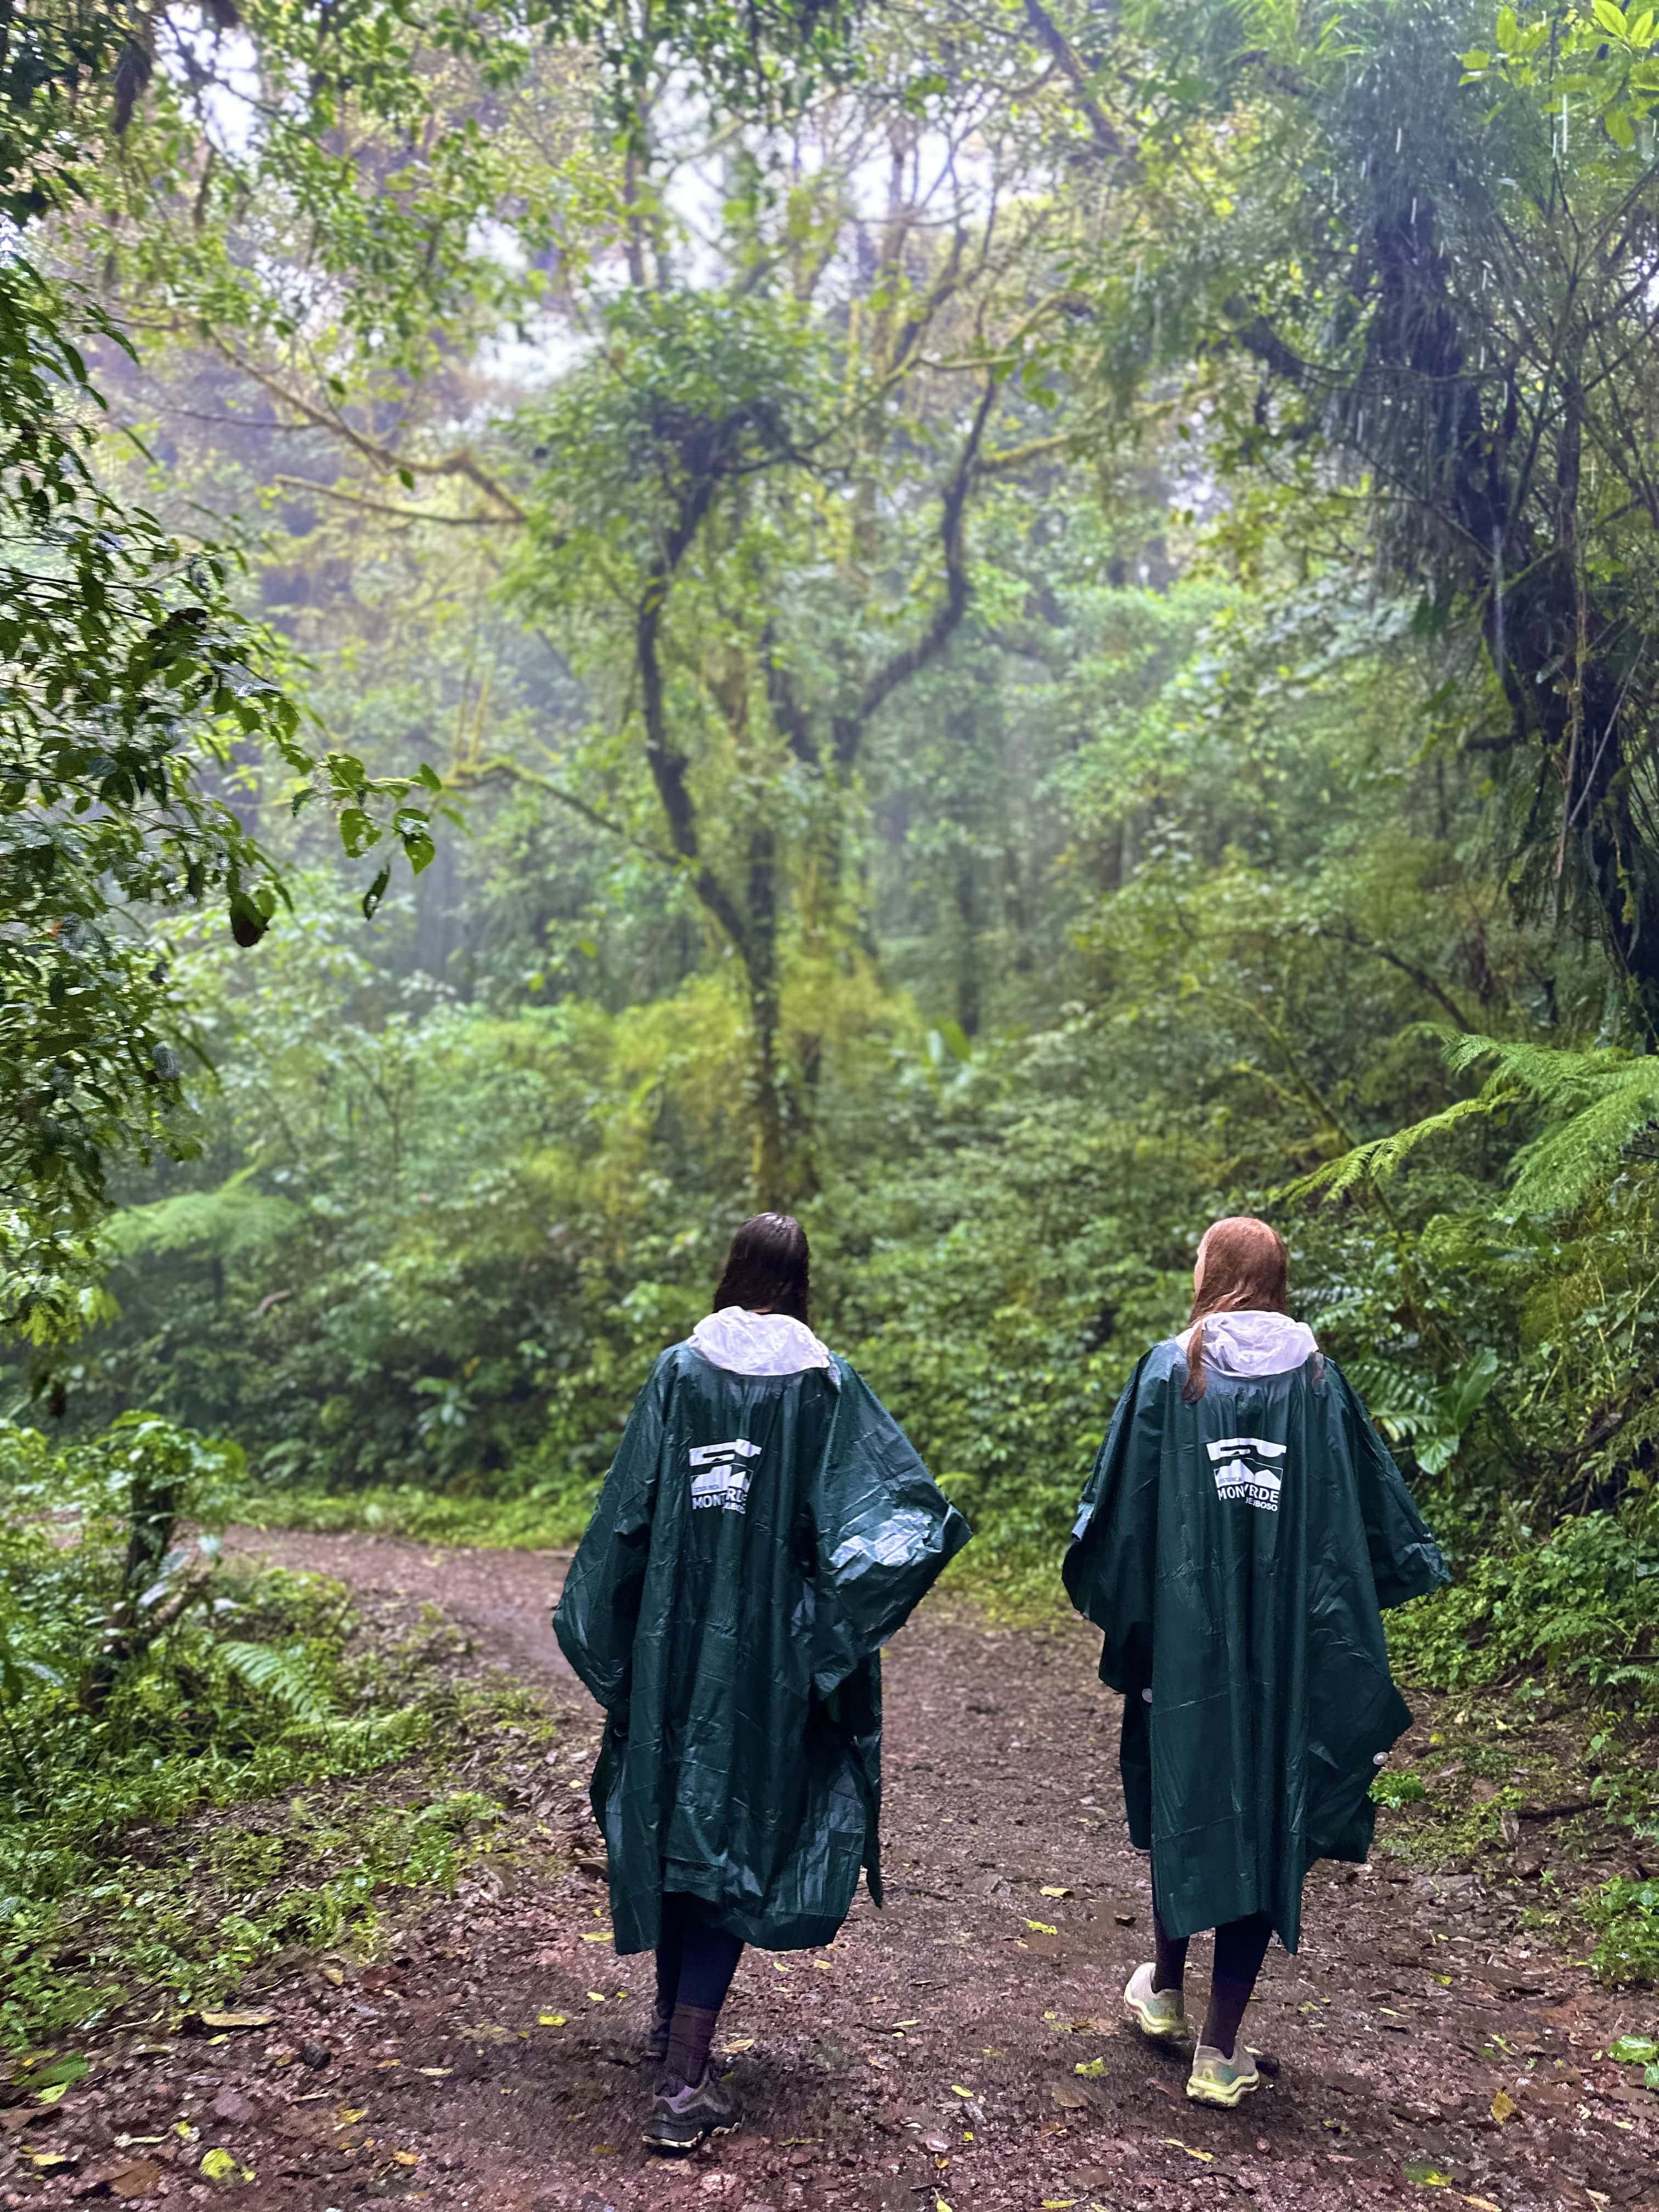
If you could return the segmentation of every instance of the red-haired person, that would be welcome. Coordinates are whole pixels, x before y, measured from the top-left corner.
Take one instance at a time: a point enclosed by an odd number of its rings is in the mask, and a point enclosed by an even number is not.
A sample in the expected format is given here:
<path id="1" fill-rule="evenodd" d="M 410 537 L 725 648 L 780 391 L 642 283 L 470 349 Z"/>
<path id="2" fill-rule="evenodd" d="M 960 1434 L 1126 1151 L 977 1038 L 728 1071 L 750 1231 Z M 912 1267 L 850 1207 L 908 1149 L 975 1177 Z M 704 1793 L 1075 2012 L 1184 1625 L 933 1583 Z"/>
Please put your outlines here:
<path id="1" fill-rule="evenodd" d="M 644 2139 L 657 2152 L 684 2154 L 737 2124 L 737 2110 L 709 2057 L 716 2021 L 745 1942 L 775 1951 L 828 1944 L 848 1915 L 861 1867 L 879 1904 L 880 1650 L 969 1534 L 887 1411 L 846 1361 L 831 1353 L 810 1328 L 808 1240 L 793 1217 L 768 1212 L 736 1232 L 709 1316 L 658 1359 L 636 1404 L 554 1616 L 561 1648 L 607 1714 L 592 1802 L 606 1841 L 616 1951 L 655 1950 L 657 2006 L 647 2051 L 660 2070 Z"/>
<path id="2" fill-rule="evenodd" d="M 1184 1972 L 1189 1937 L 1215 1929 L 1211 1996 L 1186 2086 L 1194 2101 L 1233 2106 L 1259 2085 L 1255 2061 L 1238 2034 L 1272 1933 L 1296 1950 L 1304 1874 L 1316 1859 L 1364 1860 L 1372 1838 L 1374 1772 L 1411 1718 L 1390 1674 L 1381 1613 L 1447 1579 L 1440 1553 L 1354 1391 L 1288 1310 L 1286 1246 L 1265 1221 L 1237 1216 L 1213 1223 L 1198 1248 L 1189 1326 L 1144 1356 L 1118 1404 L 1084 1498 L 1063 1574 L 1073 1605 L 1104 1632 L 1100 1676 L 1124 1698 L 1121 1764 L 1132 1842 L 1151 1854 L 1156 1957 L 1135 1971 L 1124 1994 L 1128 2016 L 1151 2039 L 1185 2042 Z"/>

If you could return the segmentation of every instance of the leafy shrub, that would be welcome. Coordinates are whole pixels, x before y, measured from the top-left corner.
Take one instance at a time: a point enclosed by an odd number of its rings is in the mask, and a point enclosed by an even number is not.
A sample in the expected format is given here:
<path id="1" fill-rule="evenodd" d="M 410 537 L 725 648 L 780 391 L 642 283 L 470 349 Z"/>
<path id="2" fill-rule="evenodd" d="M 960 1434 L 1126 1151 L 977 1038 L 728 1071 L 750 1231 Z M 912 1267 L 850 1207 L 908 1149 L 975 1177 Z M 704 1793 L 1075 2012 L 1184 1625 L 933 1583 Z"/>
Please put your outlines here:
<path id="1" fill-rule="evenodd" d="M 1378 1774 L 1372 1785 L 1370 1796 L 1376 1803 L 1393 1808 L 1423 1800 L 1426 1795 L 1425 1784 L 1418 1775 L 1410 1772 L 1385 1771 Z"/>
<path id="2" fill-rule="evenodd" d="M 1532 1668 L 1648 1706 L 1659 1701 L 1659 1537 L 1650 1510 L 1646 1515 L 1595 1513 L 1565 1521 L 1545 1540 L 1479 1556 L 1461 1582 L 1393 1615 L 1390 1641 L 1401 1668 L 1429 1685 L 1449 1688 L 1496 1684 Z"/>
<path id="3" fill-rule="evenodd" d="M 100 2014 L 136 1987 L 161 1987 L 199 2002 L 280 1941 L 335 1939 L 381 1883 L 445 1879 L 459 1863 L 461 1834 L 491 1809 L 469 1799 L 403 1810 L 376 1804 L 364 1833 L 297 1852 L 315 1875 L 254 1911 L 246 1897 L 270 1853 L 295 1861 L 295 1843 L 216 1833 L 208 1854 L 244 1852 L 236 1906 L 198 1889 L 198 1852 L 174 1858 L 166 1838 L 191 1815 L 383 1767 L 430 1735 L 432 1711 L 355 1643 L 344 1593 L 313 1577 L 227 1567 L 216 1535 L 192 1518 L 219 1508 L 244 1477 L 240 1453 L 142 1415 L 88 1443 L 55 1453 L 33 1431 L 0 1431 L 0 1720 L 1 2037 L 21 2042 Z"/>
<path id="4" fill-rule="evenodd" d="M 1584 1898 L 1581 1907 L 1598 1939 L 1590 1957 L 1600 1978 L 1615 1985 L 1647 1985 L 1659 1980 L 1659 1882 L 1620 1877 Z"/>

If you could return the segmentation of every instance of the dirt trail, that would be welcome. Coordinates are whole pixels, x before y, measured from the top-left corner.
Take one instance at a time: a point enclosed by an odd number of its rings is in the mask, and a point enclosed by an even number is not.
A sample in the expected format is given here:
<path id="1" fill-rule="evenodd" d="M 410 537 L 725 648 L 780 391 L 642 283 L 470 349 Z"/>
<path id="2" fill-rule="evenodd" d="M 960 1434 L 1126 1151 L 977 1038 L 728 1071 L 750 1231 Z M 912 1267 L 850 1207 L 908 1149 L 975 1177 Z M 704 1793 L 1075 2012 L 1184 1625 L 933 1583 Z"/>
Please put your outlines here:
<path id="1" fill-rule="evenodd" d="M 1244 2201 L 1268 2208 L 1463 2202 L 1501 2212 L 1658 2204 L 1659 2102 L 1598 2055 L 1611 2037 L 1646 2025 L 1641 2004 L 1598 1992 L 1585 1970 L 1516 1933 L 1513 1905 L 1475 1882 L 1320 1868 L 1310 1880 L 1302 1954 L 1272 1954 L 1248 2033 L 1282 2070 L 1236 2115 L 1191 2107 L 1178 2062 L 1147 2050 L 1120 2021 L 1122 1983 L 1148 1950 L 1146 1868 L 1126 1844 L 1115 1770 L 1115 1705 L 1095 1681 L 1089 1633 L 1000 1632 L 936 1601 L 894 1643 L 887 1666 L 887 1910 L 860 1901 L 830 1951 L 744 1958 L 721 2028 L 749 2116 L 744 2132 L 680 2166 L 649 2161 L 637 2142 L 651 2084 L 637 2045 L 650 2006 L 651 1961 L 610 1953 L 603 1887 L 565 1856 L 507 1888 L 481 1881 L 411 1919 L 386 1963 L 331 1980 L 307 1963 L 277 1986 L 278 2044 L 327 2048 L 326 2072 L 273 2063 L 254 2035 L 204 2048 L 187 2081 L 212 2133 L 258 2177 L 233 2194 L 254 2212 L 340 2212 L 368 2195 L 500 2212 L 636 2212 L 718 2204 L 738 2212 L 1036 2211 L 1046 2203 L 1142 2212 Z M 285 1536 L 243 1540 L 282 1562 L 439 1601 L 557 1707 L 564 1725 L 555 1781 L 575 1820 L 597 1719 L 556 1656 L 544 1615 L 563 1560 L 551 1554 L 459 1553 L 372 1539 Z M 179 2100 L 179 2059 L 133 2058 L 132 2102 L 150 2094 L 159 2129 Z M 1205 1960 L 1195 1945 L 1193 1995 L 1201 2002 Z"/>
<path id="2" fill-rule="evenodd" d="M 355 1587 L 438 1605 L 473 1638 L 482 1651 L 527 1682 L 552 1681 L 574 1699 L 584 1694 L 550 1630 L 550 1613 L 571 1555 L 568 1552 L 532 1553 L 446 1547 L 397 1538 L 234 1528 L 227 1534 L 227 1549 L 295 1571 L 326 1574 Z"/>

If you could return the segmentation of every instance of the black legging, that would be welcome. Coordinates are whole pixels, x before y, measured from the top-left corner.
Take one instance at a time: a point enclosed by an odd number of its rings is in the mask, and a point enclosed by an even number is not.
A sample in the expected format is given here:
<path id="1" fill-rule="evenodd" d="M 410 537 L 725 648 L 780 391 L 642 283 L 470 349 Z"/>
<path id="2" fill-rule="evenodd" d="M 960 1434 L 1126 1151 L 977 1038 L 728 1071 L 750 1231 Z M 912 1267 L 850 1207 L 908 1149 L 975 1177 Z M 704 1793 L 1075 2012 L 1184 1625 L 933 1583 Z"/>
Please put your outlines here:
<path id="1" fill-rule="evenodd" d="M 716 2014 L 723 2005 L 744 1948 L 742 1941 L 712 1925 L 702 1901 L 682 1893 L 667 1893 L 662 1897 L 659 1940 L 656 1953 L 657 2002 L 665 2014 L 681 2005 Z"/>
<path id="2" fill-rule="evenodd" d="M 1262 1912 L 1219 1925 L 1216 1929 L 1210 2003 L 1204 2027 L 1204 2042 L 1233 2057 L 1237 2033 L 1260 1972 L 1273 1931 L 1271 1917 Z M 1180 1989 L 1183 1982 L 1188 1938 L 1170 1938 L 1154 1907 L 1154 1929 L 1157 1951 L 1153 1985 L 1158 1990 Z"/>

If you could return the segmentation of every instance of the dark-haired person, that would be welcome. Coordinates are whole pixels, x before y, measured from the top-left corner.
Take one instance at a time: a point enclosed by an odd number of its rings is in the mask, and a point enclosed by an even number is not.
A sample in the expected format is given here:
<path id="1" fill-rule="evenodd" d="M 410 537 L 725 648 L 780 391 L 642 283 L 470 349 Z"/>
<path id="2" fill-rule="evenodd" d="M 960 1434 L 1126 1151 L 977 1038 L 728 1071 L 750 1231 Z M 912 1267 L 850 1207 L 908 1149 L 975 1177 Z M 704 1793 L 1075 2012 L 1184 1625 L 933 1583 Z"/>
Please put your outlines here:
<path id="1" fill-rule="evenodd" d="M 1186 2041 L 1183 1981 L 1188 1938 L 1216 1930 L 1210 2002 L 1187 2085 L 1194 2101 L 1233 2106 L 1259 2085 L 1255 2060 L 1237 2037 L 1272 1932 L 1296 1950 L 1304 1873 L 1316 1858 L 1364 1861 L 1373 1834 L 1372 1778 L 1411 1717 L 1390 1676 L 1381 1613 L 1446 1579 L 1440 1554 L 1357 1396 L 1304 1325 L 1288 1316 L 1285 1245 L 1267 1223 L 1240 1216 L 1213 1223 L 1198 1249 L 1189 1328 L 1144 1356 L 1118 1404 L 1082 1504 L 1063 1574 L 1074 1606 L 1105 1632 L 1100 1676 L 1124 1698 L 1121 1764 L 1132 1842 L 1151 1854 L 1156 1956 L 1129 1979 L 1125 2008 L 1147 2037 Z"/>
<path id="2" fill-rule="evenodd" d="M 554 1616 L 561 1647 L 608 1716 L 592 1800 L 606 1840 L 617 1952 L 656 1951 L 657 2001 L 649 2052 L 662 2069 L 644 2138 L 656 2150 L 682 2154 L 738 2123 L 709 2057 L 716 2020 L 745 1942 L 779 1951 L 830 1942 L 850 1908 L 861 1866 L 878 1904 L 880 1649 L 969 1534 L 894 1421 L 847 1362 L 832 1354 L 810 1329 L 808 1240 L 791 1216 L 754 1216 L 737 1231 L 708 1317 L 659 1358 L 635 1407 Z"/>

